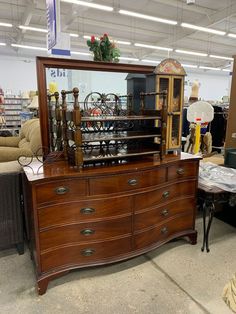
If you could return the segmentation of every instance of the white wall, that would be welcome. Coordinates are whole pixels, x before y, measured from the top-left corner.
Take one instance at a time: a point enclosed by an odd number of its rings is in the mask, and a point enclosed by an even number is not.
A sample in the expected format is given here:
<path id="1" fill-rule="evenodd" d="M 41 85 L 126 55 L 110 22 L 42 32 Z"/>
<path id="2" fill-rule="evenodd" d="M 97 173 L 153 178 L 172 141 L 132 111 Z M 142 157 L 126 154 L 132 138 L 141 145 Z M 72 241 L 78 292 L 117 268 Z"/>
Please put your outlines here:
<path id="1" fill-rule="evenodd" d="M 36 65 L 35 58 L 13 57 L 4 56 L 0 55 L 0 85 L 4 91 L 11 90 L 13 94 L 18 95 L 20 92 L 32 90 L 37 90 Z M 125 81 L 126 74 L 122 73 L 106 73 L 101 77 L 98 72 L 93 72 L 93 76 L 91 78 L 87 70 L 85 75 L 81 76 L 73 75 L 69 79 L 69 76 L 60 78 L 48 77 L 48 80 L 58 80 L 58 89 L 67 88 L 65 80 L 68 81 L 68 88 L 76 86 L 81 89 L 81 97 L 83 98 L 87 92 L 96 91 L 107 93 L 108 92 L 113 92 L 123 94 L 126 87 L 126 79 Z M 199 91 L 199 98 L 206 100 L 221 100 L 223 95 L 229 95 L 230 89 L 230 77 L 228 73 L 224 72 L 205 72 L 199 70 L 194 72 L 187 70 L 185 90 L 185 97 L 189 97 L 191 90 L 191 82 L 198 79 L 201 84 Z"/>
<path id="2" fill-rule="evenodd" d="M 208 100 L 219 101 L 221 100 L 223 96 L 229 96 L 230 92 L 230 76 L 228 72 L 224 72 L 224 74 L 212 71 L 210 74 L 210 72 L 206 73 L 188 72 L 186 77 L 185 80 L 185 91 L 184 93 L 185 97 L 189 98 L 191 91 L 191 83 L 196 80 L 198 80 L 200 84 L 199 93 L 199 97 L 200 99 L 208 101 Z"/>
<path id="3" fill-rule="evenodd" d="M 15 95 L 19 95 L 22 91 L 37 90 L 36 66 L 35 57 L 34 59 L 3 56 L 1 54 L 0 59 L 0 85 L 6 94 L 6 91 L 11 91 Z"/>

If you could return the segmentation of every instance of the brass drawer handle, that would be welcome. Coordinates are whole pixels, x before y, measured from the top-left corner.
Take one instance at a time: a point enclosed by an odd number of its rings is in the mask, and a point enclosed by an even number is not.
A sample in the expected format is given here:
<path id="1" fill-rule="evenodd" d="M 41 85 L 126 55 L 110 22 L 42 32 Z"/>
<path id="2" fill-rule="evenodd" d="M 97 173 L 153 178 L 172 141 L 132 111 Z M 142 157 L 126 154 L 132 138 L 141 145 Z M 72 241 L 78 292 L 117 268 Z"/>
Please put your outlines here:
<path id="1" fill-rule="evenodd" d="M 165 198 L 168 198 L 170 194 L 170 192 L 168 191 L 164 191 L 166 192 L 163 192 L 162 196 Z"/>
<path id="2" fill-rule="evenodd" d="M 85 249 L 81 251 L 81 255 L 86 256 L 90 256 L 94 254 L 95 252 L 95 250 L 90 248 L 86 248 L 88 249 Z"/>
<path id="3" fill-rule="evenodd" d="M 67 193 L 68 191 L 69 193 L 69 188 L 64 186 L 59 186 L 61 187 L 57 187 L 55 190 L 55 193 L 59 195 L 62 195 Z"/>
<path id="4" fill-rule="evenodd" d="M 91 235 L 95 233 L 95 230 L 91 229 L 84 229 L 80 231 L 81 234 L 85 236 L 87 236 Z"/>
<path id="5" fill-rule="evenodd" d="M 168 228 L 167 227 L 163 227 L 161 230 L 161 234 L 167 234 L 168 232 Z"/>
<path id="6" fill-rule="evenodd" d="M 168 216 L 169 212 L 168 209 L 164 209 L 161 211 L 161 215 L 164 216 Z"/>
<path id="7" fill-rule="evenodd" d="M 184 174 L 184 169 L 182 168 L 179 168 L 179 170 L 178 168 L 176 172 L 178 172 L 176 173 L 180 175 Z"/>
<path id="8" fill-rule="evenodd" d="M 96 209 L 87 207 L 85 208 L 81 208 L 80 211 L 81 213 L 87 215 L 87 214 L 91 214 L 95 212 L 95 210 Z"/>
<path id="9" fill-rule="evenodd" d="M 129 179 L 128 182 L 129 185 L 133 186 L 137 185 L 138 181 L 137 179 Z"/>

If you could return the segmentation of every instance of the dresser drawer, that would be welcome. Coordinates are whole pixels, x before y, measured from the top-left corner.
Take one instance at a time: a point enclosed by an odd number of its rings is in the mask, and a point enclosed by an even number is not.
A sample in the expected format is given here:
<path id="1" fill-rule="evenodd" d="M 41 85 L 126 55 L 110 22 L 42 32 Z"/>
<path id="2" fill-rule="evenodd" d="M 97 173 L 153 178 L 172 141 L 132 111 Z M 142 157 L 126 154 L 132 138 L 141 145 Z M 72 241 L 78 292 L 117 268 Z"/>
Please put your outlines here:
<path id="1" fill-rule="evenodd" d="M 58 225 L 74 223 L 100 220 L 104 218 L 115 217 L 126 215 L 131 215 L 131 197 L 118 197 L 120 198 L 98 199 L 86 200 L 82 201 L 78 201 L 67 203 L 42 207 L 38 211 L 38 215 L 39 227 L 40 229 Z"/>
<path id="2" fill-rule="evenodd" d="M 195 207 L 195 201 L 193 197 L 188 198 L 179 200 L 175 200 L 168 203 L 165 203 L 150 210 L 141 212 L 134 215 L 134 229 L 135 231 L 150 227 L 164 222 L 165 221 L 171 218 L 176 215 L 180 214 L 187 213 L 194 215 Z"/>
<path id="3" fill-rule="evenodd" d="M 174 200 L 175 198 L 187 196 L 195 196 L 196 188 L 196 182 L 197 181 L 193 180 L 191 181 L 181 182 L 167 185 L 166 187 L 154 190 L 153 191 L 139 194 L 134 196 L 135 205 L 135 209 L 136 211 L 147 208 L 159 205 L 160 203 L 167 202 L 170 200 Z"/>
<path id="4" fill-rule="evenodd" d="M 145 171 L 138 173 L 126 174 L 109 176 L 105 177 L 96 178 L 89 180 L 90 194 L 93 195 L 106 194 L 124 192 L 142 188 L 152 186 L 166 182 L 166 167 L 162 167 L 151 171 Z"/>
<path id="5" fill-rule="evenodd" d="M 184 215 L 174 219 L 170 220 L 163 224 L 153 228 L 149 228 L 149 229 L 143 232 L 138 233 L 134 236 L 135 248 L 137 249 L 141 249 L 153 244 L 156 243 L 164 241 L 169 238 L 171 238 L 176 234 L 183 232 L 183 231 L 193 229 L 193 222 L 194 218 L 192 214 L 188 214 L 190 215 Z"/>
<path id="6" fill-rule="evenodd" d="M 107 258 L 115 261 L 116 257 L 126 254 L 131 251 L 132 245 L 131 237 L 125 237 L 121 239 L 101 242 L 95 242 L 88 244 L 82 244 L 60 248 L 43 253 L 40 257 L 41 259 L 41 264 L 42 272 L 46 272 L 55 268 L 65 268 L 65 266 L 75 267 L 76 266 L 87 266 L 94 263 L 94 264 L 105 263 Z"/>
<path id="7" fill-rule="evenodd" d="M 184 161 L 176 163 L 173 165 L 168 167 L 168 181 L 183 178 L 192 177 L 196 177 L 198 174 L 198 163 L 197 161 L 193 162 L 182 162 Z"/>
<path id="8" fill-rule="evenodd" d="M 82 223 L 59 227 L 53 228 L 39 233 L 39 237 L 40 245 L 41 250 L 45 250 L 50 248 L 54 248 L 61 245 L 72 244 L 97 240 L 102 240 L 120 236 L 125 235 L 131 235 L 131 216 L 119 219 L 115 219 L 101 222 L 91 223 Z"/>
<path id="9" fill-rule="evenodd" d="M 52 182 L 44 183 L 45 184 L 36 185 L 36 201 L 38 205 L 46 203 L 61 203 L 59 202 L 78 200 L 83 196 L 86 195 L 86 180 L 76 179 L 73 179 L 69 180 L 60 180 Z"/>

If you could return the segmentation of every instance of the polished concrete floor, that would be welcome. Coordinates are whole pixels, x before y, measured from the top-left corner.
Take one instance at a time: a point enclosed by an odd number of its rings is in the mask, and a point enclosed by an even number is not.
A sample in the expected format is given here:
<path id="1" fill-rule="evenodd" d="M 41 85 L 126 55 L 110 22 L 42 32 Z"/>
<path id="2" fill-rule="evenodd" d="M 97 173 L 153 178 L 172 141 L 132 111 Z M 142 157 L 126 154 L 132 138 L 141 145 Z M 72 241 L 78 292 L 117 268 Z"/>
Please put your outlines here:
<path id="1" fill-rule="evenodd" d="M 46 295 L 38 296 L 35 290 L 35 277 L 32 262 L 28 251 L 20 257 L 13 249 L 0 251 L 0 313 L 22 313 L 30 314 L 39 313 L 48 314 L 61 313 L 72 314 L 77 313 L 90 314 L 124 314 L 128 313 L 157 314 L 199 314 L 203 313 L 220 314 L 232 313 L 222 299 L 221 295 L 224 286 L 236 271 L 236 229 L 218 219 L 214 219 L 210 236 L 210 253 L 201 252 L 202 232 L 202 219 L 198 217 L 196 225 L 199 234 L 197 245 L 193 246 L 181 239 L 167 244 L 149 253 L 127 261 L 107 266 L 74 271 L 50 282 Z"/>

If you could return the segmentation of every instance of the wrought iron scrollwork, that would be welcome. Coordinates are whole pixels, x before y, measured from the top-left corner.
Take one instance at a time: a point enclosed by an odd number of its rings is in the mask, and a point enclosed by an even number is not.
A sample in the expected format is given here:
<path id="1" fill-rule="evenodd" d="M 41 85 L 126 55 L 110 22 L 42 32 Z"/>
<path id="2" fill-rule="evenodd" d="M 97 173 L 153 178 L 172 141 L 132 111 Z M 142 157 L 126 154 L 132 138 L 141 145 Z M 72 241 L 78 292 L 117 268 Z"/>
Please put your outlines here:
<path id="1" fill-rule="evenodd" d="M 146 94 L 141 95 L 141 104 L 140 117 L 133 112 L 133 99 L 131 94 L 119 96 L 113 93 L 104 94 L 99 92 L 92 92 L 87 95 L 83 102 L 79 102 L 79 90 L 75 88 L 71 91 L 61 91 L 61 104 L 59 100 L 59 94 L 48 95 L 50 113 L 49 118 L 53 126 L 50 128 L 51 144 L 52 145 L 51 152 L 63 151 L 65 159 L 72 165 L 80 169 L 85 164 L 105 161 L 120 160 L 134 156 L 149 154 L 157 154 L 161 151 L 162 155 L 165 142 L 160 133 L 158 120 L 165 125 L 165 117 L 158 112 L 159 116 L 157 114 L 157 110 L 152 110 L 151 114 L 146 112 L 145 108 L 144 97 Z M 71 93 L 73 101 L 72 106 L 68 104 L 67 97 Z M 166 93 L 158 93 L 165 99 Z M 55 98 L 55 103 L 50 102 L 53 95 Z"/>

